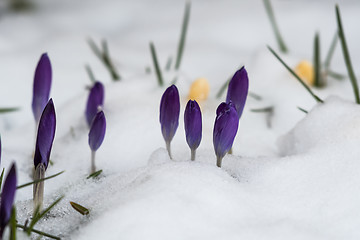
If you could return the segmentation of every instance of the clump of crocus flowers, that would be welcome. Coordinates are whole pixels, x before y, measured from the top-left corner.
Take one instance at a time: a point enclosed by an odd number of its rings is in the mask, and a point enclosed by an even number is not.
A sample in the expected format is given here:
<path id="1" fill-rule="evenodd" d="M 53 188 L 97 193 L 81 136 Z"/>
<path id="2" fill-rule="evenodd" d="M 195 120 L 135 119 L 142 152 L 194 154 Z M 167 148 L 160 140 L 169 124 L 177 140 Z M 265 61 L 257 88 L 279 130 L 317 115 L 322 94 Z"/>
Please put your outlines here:
<path id="1" fill-rule="evenodd" d="M 106 130 L 106 119 L 104 114 L 102 110 L 95 115 L 95 116 L 92 121 L 88 137 L 88 141 L 91 151 L 91 173 L 93 173 L 96 171 L 95 162 L 95 154 L 98 149 L 101 145 L 104 139 L 105 134 Z"/>
<path id="2" fill-rule="evenodd" d="M 3 238 L 3 235 L 5 228 L 9 222 L 11 215 L 14 200 L 15 196 L 17 182 L 16 169 L 16 165 L 13 163 L 8 173 L 3 186 L 1 194 L 0 209 L 0 240 Z"/>
<path id="3" fill-rule="evenodd" d="M 45 172 L 48 166 L 53 142 L 55 136 L 56 122 L 56 117 L 54 105 L 52 99 L 50 99 L 44 109 L 39 121 L 36 143 L 34 159 L 34 168 L 35 166 L 34 179 L 36 181 L 45 178 Z M 42 209 L 44 188 L 44 181 L 39 182 L 34 184 L 33 188 L 33 192 L 34 208 L 40 210 Z"/>

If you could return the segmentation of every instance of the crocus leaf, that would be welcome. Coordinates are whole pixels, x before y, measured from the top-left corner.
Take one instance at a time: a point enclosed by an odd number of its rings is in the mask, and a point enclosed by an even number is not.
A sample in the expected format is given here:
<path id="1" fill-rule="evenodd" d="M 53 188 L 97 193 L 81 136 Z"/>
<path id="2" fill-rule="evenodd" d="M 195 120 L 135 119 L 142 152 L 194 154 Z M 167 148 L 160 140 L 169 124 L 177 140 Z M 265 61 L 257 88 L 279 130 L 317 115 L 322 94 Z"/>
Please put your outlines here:
<path id="1" fill-rule="evenodd" d="M 41 57 L 36 68 L 35 73 L 33 87 L 33 92 L 32 109 L 34 116 L 36 122 L 39 122 L 43 110 L 47 103 L 49 99 L 50 92 L 52 81 L 52 70 L 50 60 L 46 52 Z"/>
<path id="2" fill-rule="evenodd" d="M 39 123 L 36 143 L 34 159 L 34 167 L 36 168 L 38 164 L 43 163 L 46 169 L 48 165 L 51 151 L 54 138 L 55 134 L 56 124 L 56 118 L 54 105 L 52 99 L 50 99 L 45 108 L 41 116 Z"/>
<path id="3" fill-rule="evenodd" d="M 78 212 L 83 215 L 88 215 L 90 213 L 89 209 L 86 208 L 81 205 L 74 202 L 71 202 L 70 200 L 70 205 Z"/>
<path id="4" fill-rule="evenodd" d="M 102 110 L 95 115 L 95 116 L 92 122 L 89 133 L 89 145 L 92 151 L 96 151 L 101 145 L 104 139 L 105 134 L 106 130 L 106 119 L 104 114 Z"/>

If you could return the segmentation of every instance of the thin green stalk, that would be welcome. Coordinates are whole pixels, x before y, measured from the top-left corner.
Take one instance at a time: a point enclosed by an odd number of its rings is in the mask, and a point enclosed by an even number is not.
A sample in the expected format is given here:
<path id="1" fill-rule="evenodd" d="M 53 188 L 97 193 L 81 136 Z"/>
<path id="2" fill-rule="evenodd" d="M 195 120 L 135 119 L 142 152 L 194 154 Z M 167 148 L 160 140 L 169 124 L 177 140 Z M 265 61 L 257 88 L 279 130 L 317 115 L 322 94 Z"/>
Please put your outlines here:
<path id="1" fill-rule="evenodd" d="M 17 111 L 21 108 L 18 107 L 13 107 L 9 108 L 0 108 L 0 114 L 3 113 L 7 113 Z"/>
<path id="2" fill-rule="evenodd" d="M 38 208 L 35 210 L 34 215 L 31 221 L 29 226 L 26 230 L 27 234 L 30 235 L 30 234 L 33 229 L 33 228 L 38 221 L 43 217 L 56 205 L 65 197 L 63 196 L 61 196 L 61 197 L 54 201 L 50 206 L 40 213 L 40 209 Z"/>
<path id="3" fill-rule="evenodd" d="M 221 98 L 221 97 L 224 93 L 225 91 L 228 87 L 229 81 L 230 83 L 231 78 L 230 78 L 225 82 L 224 83 L 221 87 L 216 95 L 216 98 L 219 98 L 217 99 Z"/>
<path id="4" fill-rule="evenodd" d="M 185 6 L 185 11 L 182 25 L 180 39 L 178 46 L 177 56 L 175 66 L 175 70 L 177 70 L 179 69 L 182 58 L 183 53 L 184 51 L 186 35 L 189 21 L 190 15 L 191 2 L 187 2 Z"/>
<path id="5" fill-rule="evenodd" d="M 1 194 L 2 183 L 5 169 L 4 167 L 3 169 L 0 176 L 0 192 Z"/>
<path id="6" fill-rule="evenodd" d="M 217 167 L 221 168 L 222 164 L 222 158 L 218 157 L 217 158 L 217 165 L 216 163 Z"/>
<path id="7" fill-rule="evenodd" d="M 288 52 L 288 49 L 280 33 L 277 23 L 275 19 L 274 13 L 271 5 L 270 0 L 263 0 L 267 14 L 269 18 L 271 24 L 280 50 L 281 52 L 286 53 Z"/>
<path id="8" fill-rule="evenodd" d="M 54 239 L 60 240 L 62 238 L 46 233 L 35 229 L 31 229 L 30 231 L 36 233 L 40 235 Z M 19 228 L 23 229 L 25 231 L 29 230 L 28 229 L 27 227 L 23 225 L 17 224 L 16 227 Z"/>
<path id="9" fill-rule="evenodd" d="M 287 65 L 275 52 L 272 48 L 268 46 L 268 48 L 273 55 L 278 59 L 289 72 L 299 81 L 302 85 L 310 94 L 317 102 L 323 103 L 323 100 L 318 97 L 318 96 L 314 94 L 307 84 L 303 82 L 303 80 Z"/>
<path id="10" fill-rule="evenodd" d="M 314 86 L 319 88 L 324 86 L 324 83 L 322 78 L 321 77 L 321 65 L 320 48 L 319 35 L 320 34 L 316 33 L 314 39 L 314 54 L 313 58 L 314 72 Z"/>
<path id="11" fill-rule="evenodd" d="M 16 223 L 17 225 L 16 216 L 16 208 L 13 206 L 12 208 L 11 215 L 9 223 L 10 229 L 10 238 L 8 239 L 12 240 L 16 240 Z"/>
<path id="12" fill-rule="evenodd" d="M 346 76 L 340 73 L 335 72 L 330 70 L 328 70 L 327 73 L 328 75 L 337 80 L 341 80 L 345 79 Z"/>
<path id="13" fill-rule="evenodd" d="M 325 71 L 329 71 L 328 70 L 330 66 L 330 63 L 332 59 L 334 53 L 338 40 L 338 30 L 334 35 L 334 36 L 329 49 L 327 55 L 324 65 Z"/>
<path id="14" fill-rule="evenodd" d="M 98 177 L 102 172 L 104 170 L 99 170 L 91 174 L 87 177 L 87 179 L 94 178 Z"/>
<path id="15" fill-rule="evenodd" d="M 95 77 L 91 68 L 90 65 L 86 64 L 88 65 L 85 65 L 85 68 L 90 80 L 91 80 L 92 83 L 95 83 L 96 81 Z"/>
<path id="16" fill-rule="evenodd" d="M 47 180 L 55 177 L 65 172 L 66 171 L 62 171 L 60 172 L 45 178 L 40 179 L 24 184 L 17 186 L 17 190 L 31 185 Z"/>
<path id="17" fill-rule="evenodd" d="M 355 102 L 358 104 L 360 104 L 360 100 L 359 91 L 358 87 L 357 80 L 354 73 L 351 62 L 350 57 L 347 46 L 344 32 L 342 26 L 341 18 L 339 8 L 337 4 L 336 7 L 336 12 L 338 29 L 339 33 L 339 36 L 341 43 L 343 53 L 349 76 L 352 86 L 354 93 L 355 98 Z"/>
<path id="18" fill-rule="evenodd" d="M 300 107 L 297 107 L 298 109 L 306 114 L 308 113 L 308 111 Z"/>
<path id="19" fill-rule="evenodd" d="M 163 86 L 164 85 L 162 75 L 158 62 L 155 48 L 153 43 L 151 41 L 150 44 L 150 48 L 153 62 L 156 74 L 158 81 L 159 86 Z"/>

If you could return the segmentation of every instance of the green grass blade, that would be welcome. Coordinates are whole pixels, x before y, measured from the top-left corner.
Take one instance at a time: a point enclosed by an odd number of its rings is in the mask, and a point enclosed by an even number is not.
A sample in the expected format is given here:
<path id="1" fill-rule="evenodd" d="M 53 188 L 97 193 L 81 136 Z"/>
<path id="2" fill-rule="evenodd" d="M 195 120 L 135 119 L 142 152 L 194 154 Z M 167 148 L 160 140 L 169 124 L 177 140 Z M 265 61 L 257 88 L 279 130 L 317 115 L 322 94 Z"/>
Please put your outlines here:
<path id="1" fill-rule="evenodd" d="M 327 71 L 328 76 L 329 76 L 337 80 L 343 80 L 347 77 L 346 76 L 340 73 L 335 72 L 330 70 Z"/>
<path id="2" fill-rule="evenodd" d="M 91 68 L 90 65 L 86 64 L 88 65 L 85 65 L 85 68 L 90 80 L 91 80 L 92 83 L 95 83 L 96 81 L 95 77 Z"/>
<path id="3" fill-rule="evenodd" d="M 99 170 L 91 174 L 87 177 L 87 179 L 94 178 L 98 177 L 102 172 L 104 170 Z"/>
<path id="4" fill-rule="evenodd" d="M 42 218 L 55 206 L 65 197 L 63 196 L 61 196 L 61 197 L 54 201 L 50 206 L 40 213 L 38 210 L 40 208 L 37 208 L 33 217 L 31 221 L 28 229 L 26 230 L 28 234 L 29 235 L 36 223 Z"/>
<path id="5" fill-rule="evenodd" d="M 185 11 L 182 25 L 180 39 L 178 46 L 177 55 L 175 66 L 175 70 L 178 70 L 180 66 L 182 58 L 182 56 L 184 51 L 186 35 L 189 21 L 190 15 L 191 3 L 189 2 L 187 2 L 185 6 Z"/>
<path id="6" fill-rule="evenodd" d="M 3 168 L 3 169 L 0 176 L 0 194 L 1 192 L 2 183 L 3 179 L 4 173 L 5 168 Z"/>
<path id="7" fill-rule="evenodd" d="M 314 86 L 319 88 L 324 86 L 324 83 L 322 78 L 321 77 L 321 64 L 320 49 L 319 34 L 317 33 L 315 34 L 314 43 L 313 63 L 314 69 Z"/>
<path id="8" fill-rule="evenodd" d="M 7 113 L 17 111 L 21 109 L 18 107 L 12 107 L 10 108 L 0 108 L 0 114 L 3 113 Z"/>
<path id="9" fill-rule="evenodd" d="M 90 37 L 87 41 L 90 47 L 93 52 L 98 58 L 102 60 L 103 56 L 102 52 L 101 51 L 97 46 L 95 42 L 94 42 Z"/>
<path id="10" fill-rule="evenodd" d="M 318 96 L 314 94 L 307 84 L 303 82 L 303 80 L 287 65 L 275 52 L 272 48 L 268 46 L 268 48 L 273 55 L 278 59 L 289 72 L 296 78 L 309 93 L 317 102 L 323 103 L 323 100 L 318 97 Z"/>
<path id="11" fill-rule="evenodd" d="M 218 99 L 221 98 L 221 97 L 224 93 L 228 87 L 229 81 L 230 83 L 231 78 L 229 78 L 229 80 L 228 78 L 226 82 L 224 82 L 224 83 L 221 87 L 216 95 L 217 100 Z"/>
<path id="12" fill-rule="evenodd" d="M 360 99 L 358 86 L 357 82 L 352 66 L 349 53 L 348 50 L 344 33 L 342 26 L 341 18 L 339 8 L 337 4 L 336 6 L 336 11 L 338 30 L 339 32 L 339 36 L 345 61 L 349 76 L 352 86 L 354 93 L 355 98 L 355 102 L 358 104 L 360 104 Z"/>
<path id="13" fill-rule="evenodd" d="M 280 33 L 278 26 L 276 22 L 274 13 L 271 5 L 270 0 L 263 0 L 267 14 L 268 16 L 274 32 L 279 48 L 281 52 L 286 53 L 288 52 L 288 49 Z"/>
<path id="14" fill-rule="evenodd" d="M 324 65 L 325 70 L 327 71 L 329 69 L 332 58 L 338 41 L 338 30 L 334 35 L 334 36 L 329 49 L 327 55 Z"/>
<path id="15" fill-rule="evenodd" d="M 155 70 L 158 81 L 158 85 L 161 86 L 163 86 L 164 85 L 161 71 L 159 65 L 156 52 L 154 45 L 151 41 L 150 43 L 150 46 L 151 54 Z"/>
<path id="16" fill-rule="evenodd" d="M 35 229 L 31 229 L 31 232 L 33 232 L 46 237 L 53 239 L 59 240 L 62 238 L 46 233 Z M 17 224 L 16 227 L 19 228 L 24 229 L 22 230 L 27 231 L 28 228 L 27 227 L 23 225 Z"/>
<path id="17" fill-rule="evenodd" d="M 55 177 L 65 172 L 66 171 L 62 171 L 60 172 L 45 178 L 37 180 L 24 184 L 17 186 L 17 190 L 31 185 L 47 180 Z"/>
<path id="18" fill-rule="evenodd" d="M 306 114 L 309 114 L 307 113 L 309 112 L 304 109 L 300 107 L 297 107 L 297 109 L 298 109 Z"/>
<path id="19" fill-rule="evenodd" d="M 90 213 L 89 209 L 86 208 L 81 205 L 74 202 L 71 202 L 70 200 L 70 205 L 78 212 L 83 215 L 88 215 Z"/>
<path id="20" fill-rule="evenodd" d="M 17 228 L 16 223 L 17 225 L 16 216 L 16 208 L 13 206 L 12 208 L 11 215 L 9 223 L 10 229 L 10 238 L 8 239 L 12 240 L 16 240 L 16 230 Z"/>

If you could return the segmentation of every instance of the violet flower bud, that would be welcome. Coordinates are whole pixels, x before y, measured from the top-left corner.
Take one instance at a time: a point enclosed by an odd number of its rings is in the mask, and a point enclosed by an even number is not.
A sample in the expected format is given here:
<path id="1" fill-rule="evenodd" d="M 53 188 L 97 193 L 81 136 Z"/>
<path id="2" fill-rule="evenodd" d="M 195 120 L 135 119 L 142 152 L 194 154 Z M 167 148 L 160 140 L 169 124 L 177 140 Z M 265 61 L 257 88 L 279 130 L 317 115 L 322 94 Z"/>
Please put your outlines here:
<path id="1" fill-rule="evenodd" d="M 104 97 L 104 87 L 102 83 L 98 81 L 94 83 L 94 84 L 90 91 L 87 102 L 85 114 L 88 125 L 90 128 L 93 119 L 95 116 L 99 111 L 99 107 L 103 107 Z"/>
<path id="2" fill-rule="evenodd" d="M 16 170 L 16 166 L 15 163 L 13 163 L 4 183 L 1 196 L 0 209 L 0 239 L 2 239 L 3 232 L 10 219 L 12 207 L 13 205 L 15 194 L 17 182 Z"/>
<path id="3" fill-rule="evenodd" d="M 38 128 L 36 144 L 34 159 L 34 165 L 36 170 L 38 165 L 42 163 L 46 171 L 49 161 L 50 155 L 55 134 L 56 124 L 56 118 L 54 106 L 52 98 L 50 99 L 45 107 L 40 119 Z"/>
<path id="4" fill-rule="evenodd" d="M 228 103 L 221 103 L 216 111 L 217 115 L 215 121 L 213 133 L 213 141 L 216 157 L 217 155 L 217 166 L 221 168 L 222 159 L 225 155 L 231 148 L 238 129 L 239 120 L 237 112 L 234 106 L 231 101 Z"/>
<path id="5" fill-rule="evenodd" d="M 238 119 L 241 117 L 245 104 L 248 92 L 248 84 L 249 86 L 247 72 L 243 66 L 242 68 L 235 73 L 230 82 L 229 82 L 227 95 L 226 99 L 226 103 L 228 103 L 232 101 L 235 107 L 238 114 Z"/>
<path id="6" fill-rule="evenodd" d="M 90 129 L 88 142 L 91 149 L 92 150 L 91 155 L 91 171 L 93 174 L 96 170 L 95 163 L 95 153 L 102 143 L 103 142 L 106 130 L 106 119 L 104 114 L 102 110 L 95 115 L 95 116 L 92 122 Z"/>
<path id="7" fill-rule="evenodd" d="M 89 145 L 92 151 L 96 151 L 101 145 L 104 139 L 106 128 L 106 120 L 103 111 L 99 111 L 95 116 L 92 122 L 89 134 Z"/>
<path id="8" fill-rule="evenodd" d="M 200 108 L 196 100 L 189 100 L 186 106 L 185 112 L 184 115 L 184 123 L 186 136 L 186 140 L 191 150 L 191 160 L 195 160 L 195 152 L 199 145 L 201 141 L 202 135 L 202 117 Z"/>
<path id="9" fill-rule="evenodd" d="M 178 126 L 179 115 L 180 111 L 180 101 L 178 89 L 175 85 L 171 85 L 171 86 L 167 88 L 162 96 L 160 104 L 160 121 L 162 134 L 165 141 L 166 145 L 170 158 L 172 158 L 170 148 L 170 143 L 174 136 Z"/>
<path id="10" fill-rule="evenodd" d="M 50 60 L 46 52 L 41 57 L 36 68 L 35 73 L 33 87 L 33 92 L 32 109 L 36 123 L 38 123 L 44 108 L 47 103 L 49 99 L 50 92 L 52 80 L 52 70 Z"/>

